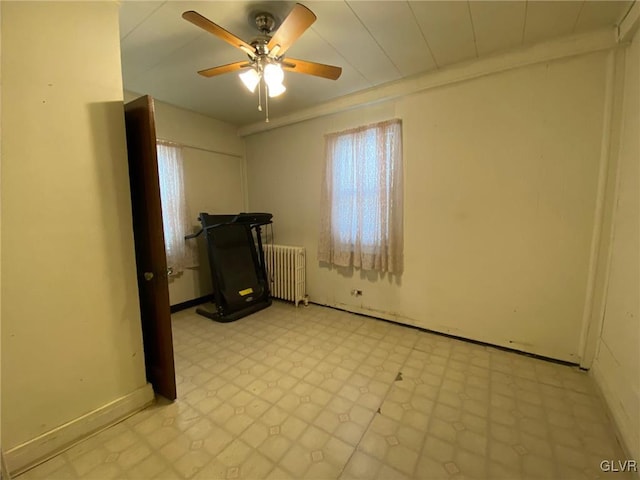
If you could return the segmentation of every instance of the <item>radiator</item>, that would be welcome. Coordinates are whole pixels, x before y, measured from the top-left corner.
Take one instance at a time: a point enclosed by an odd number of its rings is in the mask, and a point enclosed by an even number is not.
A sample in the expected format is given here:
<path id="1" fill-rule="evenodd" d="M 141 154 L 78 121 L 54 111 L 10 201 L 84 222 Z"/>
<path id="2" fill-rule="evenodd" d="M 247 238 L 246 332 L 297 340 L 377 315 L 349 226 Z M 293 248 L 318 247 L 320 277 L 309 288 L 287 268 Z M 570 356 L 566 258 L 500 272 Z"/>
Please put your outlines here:
<path id="1" fill-rule="evenodd" d="M 272 297 L 294 302 L 296 306 L 301 302 L 307 303 L 305 288 L 305 247 L 264 244 L 265 264 Z"/>

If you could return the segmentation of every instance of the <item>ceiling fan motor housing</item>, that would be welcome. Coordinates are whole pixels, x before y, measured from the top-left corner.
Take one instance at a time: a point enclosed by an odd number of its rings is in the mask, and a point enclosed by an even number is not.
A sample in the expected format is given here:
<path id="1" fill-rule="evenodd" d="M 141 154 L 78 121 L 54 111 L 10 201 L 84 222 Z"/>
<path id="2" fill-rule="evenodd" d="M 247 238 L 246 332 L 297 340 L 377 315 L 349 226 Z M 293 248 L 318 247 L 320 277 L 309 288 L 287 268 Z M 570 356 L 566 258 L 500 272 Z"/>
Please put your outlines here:
<path id="1" fill-rule="evenodd" d="M 269 54 L 268 44 L 271 39 L 270 33 L 273 31 L 276 25 L 276 21 L 273 15 L 267 12 L 263 12 L 256 14 L 255 19 L 256 26 L 261 33 L 262 34 L 258 36 L 250 43 L 254 47 L 258 56 L 265 56 Z"/>
<path id="2" fill-rule="evenodd" d="M 255 48 L 257 56 L 261 56 L 269 54 L 268 44 L 270 40 L 270 37 L 265 35 L 260 35 L 254 39 L 250 44 Z"/>
<path id="3" fill-rule="evenodd" d="M 256 25 L 259 31 L 264 35 L 268 35 L 272 32 L 276 25 L 276 21 L 273 15 L 267 12 L 261 12 L 256 15 L 255 19 Z"/>

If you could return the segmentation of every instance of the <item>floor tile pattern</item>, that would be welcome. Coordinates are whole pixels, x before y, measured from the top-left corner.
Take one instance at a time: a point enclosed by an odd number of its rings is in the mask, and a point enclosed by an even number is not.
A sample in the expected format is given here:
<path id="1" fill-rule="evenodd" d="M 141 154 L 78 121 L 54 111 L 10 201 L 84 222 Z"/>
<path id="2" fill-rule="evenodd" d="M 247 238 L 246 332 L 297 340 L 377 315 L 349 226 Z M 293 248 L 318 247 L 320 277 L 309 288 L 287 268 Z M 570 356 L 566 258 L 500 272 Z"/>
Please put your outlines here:
<path id="1" fill-rule="evenodd" d="M 174 339 L 179 399 L 174 404 L 163 401 L 86 440 L 20 476 L 20 480 L 53 479 L 385 479 L 580 479 L 611 478 L 598 468 L 602 459 L 624 459 L 591 378 L 579 369 L 319 306 L 297 307 L 276 301 L 272 307 L 240 320 L 228 324 L 215 323 L 188 310 L 173 315 Z M 615 478 L 632 478 L 617 473 Z"/>

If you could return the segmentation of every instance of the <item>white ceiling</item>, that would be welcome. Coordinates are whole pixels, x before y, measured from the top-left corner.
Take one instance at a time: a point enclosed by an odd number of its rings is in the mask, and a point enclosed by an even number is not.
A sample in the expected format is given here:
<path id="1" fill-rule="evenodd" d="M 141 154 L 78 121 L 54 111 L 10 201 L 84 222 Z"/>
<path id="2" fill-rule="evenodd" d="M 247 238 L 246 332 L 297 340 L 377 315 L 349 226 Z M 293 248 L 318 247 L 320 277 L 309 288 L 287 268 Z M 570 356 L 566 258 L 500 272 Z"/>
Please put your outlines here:
<path id="1" fill-rule="evenodd" d="M 617 25 L 632 5 L 633 0 L 579 1 L 345 1 L 303 1 L 317 16 L 317 20 L 287 52 L 287 56 L 343 67 L 342 76 L 336 81 L 289 72 L 285 76 L 286 93 L 269 101 L 270 116 L 274 118 L 348 94 L 449 65 L 553 38 Z M 282 21 L 296 2 L 275 1 L 150 1 L 124 0 L 120 12 L 120 28 L 124 89 L 151 95 L 159 100 L 238 125 L 246 125 L 263 120 L 264 114 L 257 111 L 257 95 L 249 93 L 242 85 L 236 72 L 206 79 L 197 74 L 197 70 L 247 59 L 244 53 L 181 18 L 182 11 L 194 10 L 246 41 L 250 41 L 258 34 L 252 16 L 259 11 L 269 11 Z"/>

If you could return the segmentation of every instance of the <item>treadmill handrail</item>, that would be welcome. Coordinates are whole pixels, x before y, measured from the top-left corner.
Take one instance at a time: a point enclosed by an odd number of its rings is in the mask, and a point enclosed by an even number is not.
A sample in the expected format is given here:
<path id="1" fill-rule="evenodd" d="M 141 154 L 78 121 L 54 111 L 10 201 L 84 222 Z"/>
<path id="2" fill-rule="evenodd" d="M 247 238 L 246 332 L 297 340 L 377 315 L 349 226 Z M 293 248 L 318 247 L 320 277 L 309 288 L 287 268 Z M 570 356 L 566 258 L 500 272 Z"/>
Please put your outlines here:
<path id="1" fill-rule="evenodd" d="M 206 225 L 206 221 L 203 221 L 202 215 L 206 215 L 209 217 L 216 217 L 219 215 L 213 215 L 206 213 L 201 213 L 198 219 L 202 222 L 203 229 L 207 230 L 221 226 L 235 224 L 241 224 L 248 225 L 251 227 L 270 224 L 272 223 L 272 214 L 256 213 L 242 213 L 231 216 L 232 215 L 220 215 L 220 217 L 232 217 L 225 221 L 221 221 L 217 223 Z"/>
<path id="2" fill-rule="evenodd" d="M 265 220 L 254 222 L 249 222 L 245 221 L 247 218 L 252 219 L 259 215 L 260 216 L 272 215 L 268 214 L 258 213 L 259 214 L 251 213 L 241 213 L 234 216 L 231 220 L 210 225 L 203 226 L 199 231 L 193 234 L 185 235 L 185 240 L 196 238 L 204 232 L 204 231 L 223 226 L 235 224 L 245 224 L 252 228 L 263 225 L 271 224 L 272 222 L 271 217 L 269 220 Z M 203 213 L 206 215 L 213 216 L 209 214 Z M 199 218 L 202 223 L 202 219 L 199 216 Z"/>
<path id="3" fill-rule="evenodd" d="M 192 239 L 197 237 L 204 232 L 204 229 L 202 227 L 197 233 L 186 235 L 184 237 L 185 240 Z"/>

